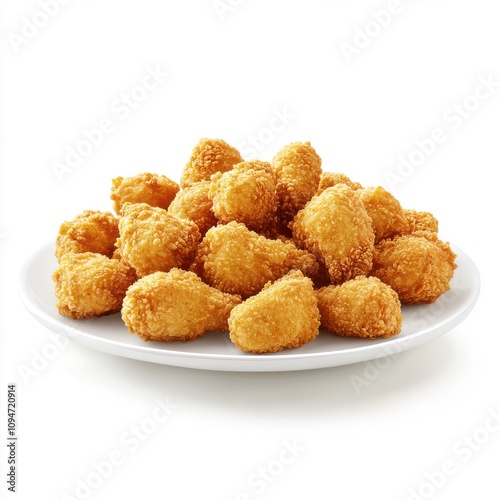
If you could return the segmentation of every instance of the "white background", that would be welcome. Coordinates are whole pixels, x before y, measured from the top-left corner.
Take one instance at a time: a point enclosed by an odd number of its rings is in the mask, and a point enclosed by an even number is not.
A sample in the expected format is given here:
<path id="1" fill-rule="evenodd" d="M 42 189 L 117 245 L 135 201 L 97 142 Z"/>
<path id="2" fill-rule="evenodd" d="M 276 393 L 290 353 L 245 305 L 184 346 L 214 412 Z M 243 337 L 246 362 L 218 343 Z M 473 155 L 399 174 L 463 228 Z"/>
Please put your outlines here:
<path id="1" fill-rule="evenodd" d="M 500 410 L 498 304 L 498 195 L 500 112 L 500 4 L 494 0 L 335 1 L 321 0 L 222 0 L 217 10 L 212 0 L 170 1 L 69 0 L 44 16 L 40 0 L 1 1 L 1 300 L 1 496 L 7 498 L 5 401 L 7 382 L 18 383 L 18 499 L 84 498 L 78 480 L 96 479 L 94 465 L 120 453 L 122 460 L 87 498 L 222 499 L 250 498 L 407 500 L 414 490 L 422 498 L 456 499 L 499 498 L 500 433 L 488 416 Z M 150 170 L 178 180 L 194 144 L 202 137 L 219 137 L 247 152 L 249 136 L 260 137 L 258 157 L 267 161 L 288 141 L 310 141 L 322 157 L 324 170 L 343 172 L 365 185 L 384 185 L 407 207 L 432 211 L 440 221 L 440 236 L 460 246 L 476 262 L 482 277 L 482 294 L 472 314 L 450 333 L 403 354 L 373 375 L 366 363 L 324 370 L 269 374 L 229 374 L 168 367 L 113 357 L 70 343 L 54 351 L 55 339 L 25 311 L 17 292 L 19 270 L 30 254 L 56 236 L 60 223 L 87 209 L 111 210 L 110 179 Z M 53 167 L 105 118 L 112 128 L 78 165 L 58 177 Z M 138 447 L 123 440 L 134 427 L 150 424 L 158 399 L 178 406 Z M 438 127 L 446 136 L 416 168 L 397 171 L 402 156 L 408 158 L 419 140 L 429 139 Z M 143 81 L 149 66 L 166 74 L 155 90 L 133 90 Z M 276 113 L 287 113 L 286 123 L 271 134 L 266 130 Z M 373 378 L 361 391 L 354 390 L 353 376 Z M 121 99 L 132 92 L 143 101 L 124 108 Z M 479 87 L 480 100 L 473 98 L 482 79 L 492 82 L 489 94 Z M 447 477 L 435 472 L 446 462 L 455 466 Z M 296 456 L 284 453 L 285 443 L 297 447 Z M 405 174 L 390 185 L 388 172 Z M 468 436 L 476 436 L 483 444 L 465 444 Z M 458 119 L 459 106 L 470 109 Z M 34 370 L 28 377 L 20 372 L 26 367 Z"/>

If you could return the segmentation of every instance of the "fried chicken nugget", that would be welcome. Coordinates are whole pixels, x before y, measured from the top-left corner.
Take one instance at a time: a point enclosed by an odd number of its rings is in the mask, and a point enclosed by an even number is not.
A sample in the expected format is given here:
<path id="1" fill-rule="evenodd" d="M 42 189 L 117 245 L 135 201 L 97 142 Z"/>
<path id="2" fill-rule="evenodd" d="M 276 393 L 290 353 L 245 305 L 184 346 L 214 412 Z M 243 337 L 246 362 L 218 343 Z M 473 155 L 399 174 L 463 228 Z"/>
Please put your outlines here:
<path id="1" fill-rule="evenodd" d="M 175 267 L 183 268 L 190 265 L 201 237 L 197 224 L 189 220 L 179 218 L 158 207 L 153 207 L 145 203 L 132 204 L 127 202 L 123 207 L 123 215 L 119 221 L 119 237 L 116 244 L 121 254 L 121 259 L 135 269 L 139 278 L 157 271 L 168 271 Z"/>
<path id="2" fill-rule="evenodd" d="M 375 244 L 384 239 L 391 238 L 397 235 L 403 234 L 408 232 L 410 227 L 402 207 L 398 200 L 389 192 L 379 185 L 378 187 L 370 187 L 358 190 L 358 193 L 363 203 L 368 214 L 372 220 L 372 225 L 375 236 Z"/>
<path id="3" fill-rule="evenodd" d="M 111 314 L 120 310 L 123 299 L 128 288 L 137 278 L 134 270 L 119 260 L 111 259 L 104 255 L 90 252 L 83 253 L 69 253 L 62 256 L 60 260 L 60 267 L 53 273 L 52 278 L 55 284 L 55 293 L 57 300 L 56 306 L 60 314 L 74 319 Z"/>
<path id="4" fill-rule="evenodd" d="M 258 232 L 271 225 L 276 218 L 276 213 L 278 202 L 276 192 L 276 174 L 269 163 L 256 160 L 236 164 L 229 172 L 213 174 L 209 195 L 213 202 L 213 211 L 219 222 L 226 223 L 233 221 L 244 223 L 250 229 Z"/>
<path id="5" fill-rule="evenodd" d="M 135 333 L 144 340 L 169 341 L 179 340 L 183 342 L 194 339 L 209 331 L 221 330 L 228 331 L 228 320 L 230 312 L 237 304 L 241 303 L 241 297 L 224 293 L 207 285 L 194 273 L 178 269 L 173 269 L 168 272 L 156 272 L 140 279 L 129 288 L 123 301 L 122 318 L 131 333 Z"/>
<path id="6" fill-rule="evenodd" d="M 433 303 L 436 299 L 450 288 L 449 283 L 457 266 L 454 261 L 456 256 L 448 244 L 441 241 L 436 234 L 426 231 L 418 231 L 409 235 L 396 236 L 393 240 L 384 240 L 376 246 L 373 263 L 372 275 L 391 286 L 396 292 L 403 303 Z"/>
<path id="7" fill-rule="evenodd" d="M 193 150 L 192 154 L 181 175 L 180 184 L 182 188 L 187 188 L 200 181 L 208 181 L 213 174 L 217 172 L 225 172 L 232 169 L 234 165 L 243 161 L 243 159 L 237 150 L 221 139 L 209 139 L 205 138 L 200 140 Z"/>
<path id="8" fill-rule="evenodd" d="M 343 183 L 355 190 L 361 189 L 363 188 L 361 184 L 357 182 L 352 181 L 348 176 L 342 173 L 322 172 L 320 178 L 320 180 L 316 194 L 317 195 L 321 194 L 324 190 L 337 184 Z"/>
<path id="9" fill-rule="evenodd" d="M 110 198 L 114 201 L 113 205 L 116 213 L 121 215 L 123 205 L 128 202 L 133 203 L 146 203 L 152 206 L 167 209 L 179 190 L 179 185 L 175 182 L 164 175 L 160 175 L 149 173 L 142 173 L 135 176 L 126 178 L 120 177 L 112 179 L 112 190 Z"/>
<path id="10" fill-rule="evenodd" d="M 375 277 L 358 276 L 353 279 L 345 282 L 340 285 L 333 285 L 325 287 L 318 291 L 318 306 L 320 313 L 322 326 L 332 333 L 343 336 L 351 336 L 363 338 L 385 338 L 398 334 L 401 330 L 402 321 L 401 304 L 397 294 L 392 288 Z"/>
<path id="11" fill-rule="evenodd" d="M 297 215 L 293 224 L 293 233 L 294 239 L 302 248 L 306 248 L 325 264 L 329 272 L 332 284 L 339 284 L 360 275 L 366 274 L 371 270 L 374 245 L 374 234 L 371 223 L 371 219 L 366 210 L 356 191 L 344 184 L 338 184 L 325 190 L 318 196 L 313 197 L 309 203 Z"/>
<path id="12" fill-rule="evenodd" d="M 278 214 L 281 221 L 286 225 L 291 222 L 298 211 L 303 208 L 315 193 L 318 187 L 322 170 L 322 160 L 310 143 L 295 142 L 287 145 L 277 152 L 271 162 L 276 172 L 278 177 L 276 189 L 279 201 Z"/>
<path id="13" fill-rule="evenodd" d="M 418 211 L 409 209 L 405 209 L 404 212 L 405 218 L 407 219 L 409 226 L 409 232 L 413 233 L 417 231 L 428 231 L 438 233 L 438 220 L 434 217 L 432 213 L 423 211 Z"/>
<path id="14" fill-rule="evenodd" d="M 297 270 L 289 273 L 273 283 L 269 282 L 260 293 L 248 299 L 233 309 L 229 317 L 229 329 L 231 341 L 241 350 L 254 353 L 278 352 L 286 348 L 295 348 L 315 339 L 319 332 L 320 318 L 316 297 L 311 280 Z"/>
<path id="15" fill-rule="evenodd" d="M 85 210 L 71 221 L 66 221 L 61 224 L 58 235 L 56 239 L 56 248 L 55 255 L 59 262 L 63 254 L 72 253 L 79 253 L 90 252 L 102 254 L 110 258 L 115 250 L 115 244 L 118 237 L 118 219 L 114 217 L 112 213 L 89 210 Z"/>
<path id="16" fill-rule="evenodd" d="M 215 287 L 224 292 L 236 294 L 246 298 L 259 292 L 268 281 L 274 281 L 293 269 L 300 269 L 306 276 L 314 276 L 318 270 L 318 264 L 314 255 L 304 250 L 299 249 L 292 243 L 279 240 L 270 240 L 248 229 L 244 224 L 232 222 L 226 225 L 219 225 L 210 229 L 206 234 L 199 247 L 191 270 L 197 273 L 208 284 Z"/>
<path id="17" fill-rule="evenodd" d="M 211 183 L 210 181 L 201 181 L 187 188 L 180 190 L 168 208 L 168 213 L 178 217 L 187 219 L 196 223 L 202 236 L 207 232 L 209 228 L 217 224 L 217 219 L 212 210 L 212 201 L 208 195 Z"/>

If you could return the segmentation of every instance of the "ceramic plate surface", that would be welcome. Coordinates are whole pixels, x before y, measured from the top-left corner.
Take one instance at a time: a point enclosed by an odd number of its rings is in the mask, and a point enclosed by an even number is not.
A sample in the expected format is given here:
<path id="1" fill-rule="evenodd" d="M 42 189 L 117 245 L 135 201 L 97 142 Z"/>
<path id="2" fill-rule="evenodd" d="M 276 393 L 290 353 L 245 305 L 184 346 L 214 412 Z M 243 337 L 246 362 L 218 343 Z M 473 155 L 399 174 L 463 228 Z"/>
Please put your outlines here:
<path id="1" fill-rule="evenodd" d="M 451 289 L 433 304 L 417 305 L 403 305 L 403 326 L 400 334 L 389 339 L 371 340 L 337 337 L 322 329 L 316 340 L 298 348 L 270 354 L 253 355 L 238 350 L 230 341 L 227 333 L 211 332 L 191 342 L 144 342 L 136 335 L 130 335 L 119 314 L 91 319 L 74 320 L 59 315 L 55 306 L 54 286 L 51 276 L 57 267 L 57 262 L 54 256 L 55 244 L 49 244 L 34 253 L 23 268 L 20 279 L 20 291 L 23 302 L 31 314 L 40 322 L 54 332 L 89 348 L 110 354 L 160 364 L 207 370 L 254 372 L 288 371 L 314 369 L 337 366 L 360 362 L 395 354 L 419 345 L 451 330 L 467 317 L 473 308 L 479 295 L 480 283 L 479 273 L 474 263 L 464 252 L 452 245 L 457 257 L 457 267 L 451 285 Z"/>

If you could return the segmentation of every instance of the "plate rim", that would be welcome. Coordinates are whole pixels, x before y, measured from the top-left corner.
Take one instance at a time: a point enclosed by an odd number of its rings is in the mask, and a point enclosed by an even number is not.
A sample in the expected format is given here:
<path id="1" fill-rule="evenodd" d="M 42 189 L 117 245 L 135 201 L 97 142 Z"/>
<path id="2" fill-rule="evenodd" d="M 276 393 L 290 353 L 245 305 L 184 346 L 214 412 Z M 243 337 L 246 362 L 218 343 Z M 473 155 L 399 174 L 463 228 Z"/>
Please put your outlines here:
<path id="1" fill-rule="evenodd" d="M 377 343 L 337 350 L 301 353 L 291 349 L 273 355 L 245 353 L 232 354 L 218 353 L 204 353 L 189 351 L 179 351 L 166 348 L 158 349 L 152 346 L 124 344 L 116 340 L 98 337 L 86 332 L 71 324 L 74 320 L 63 316 L 59 319 L 52 316 L 34 301 L 29 290 L 30 270 L 39 258 L 51 249 L 55 249 L 55 242 L 51 241 L 41 246 L 28 257 L 21 267 L 19 276 L 18 289 L 23 305 L 34 318 L 51 331 L 91 349 L 127 358 L 171 366 L 220 371 L 245 372 L 295 371 L 347 365 L 392 355 L 389 347 L 397 344 L 399 353 L 433 339 L 453 329 L 465 319 L 474 308 L 480 295 L 481 281 L 479 270 L 468 254 L 455 244 L 449 243 L 459 259 L 464 259 L 473 272 L 470 281 L 470 286 L 473 293 L 462 308 L 436 324 L 432 324 L 405 337 L 394 336 Z M 358 358 L 353 360 L 346 359 L 341 362 L 331 363 L 331 359 L 342 358 Z M 318 366 L 301 366 L 307 362 Z M 145 359 L 151 357 L 158 358 L 157 360 Z M 214 363 L 218 366 L 209 366 Z"/>

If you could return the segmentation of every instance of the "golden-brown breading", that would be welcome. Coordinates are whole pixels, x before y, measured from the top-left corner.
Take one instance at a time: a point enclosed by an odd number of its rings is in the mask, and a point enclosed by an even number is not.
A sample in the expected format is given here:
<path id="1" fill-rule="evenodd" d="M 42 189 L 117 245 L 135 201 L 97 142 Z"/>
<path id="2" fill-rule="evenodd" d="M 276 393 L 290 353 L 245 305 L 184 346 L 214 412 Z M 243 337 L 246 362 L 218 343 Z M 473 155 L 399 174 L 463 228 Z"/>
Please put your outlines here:
<path id="1" fill-rule="evenodd" d="M 136 274 L 129 266 L 118 260 L 109 258 L 101 254 L 89 252 L 83 253 L 69 253 L 62 256 L 60 260 L 60 266 L 53 274 L 52 278 L 55 283 L 55 292 L 57 300 L 56 306 L 60 314 L 74 319 L 111 314 L 120 310 L 124 296 L 128 288 L 137 278 Z"/>
<path id="2" fill-rule="evenodd" d="M 405 209 L 404 212 L 405 217 L 409 223 L 409 227 L 408 231 L 411 233 L 418 231 L 428 231 L 438 233 L 438 220 L 434 217 L 432 213 L 424 211 L 418 211 L 409 209 Z"/>
<path id="3" fill-rule="evenodd" d="M 378 186 L 361 189 L 357 191 L 363 203 L 368 214 L 372 220 L 372 225 L 375 236 L 375 244 L 384 239 L 391 238 L 397 235 L 407 233 L 409 229 L 409 224 L 405 216 L 404 211 L 399 202 L 393 195 L 382 187 Z"/>
<path id="4" fill-rule="evenodd" d="M 315 194 L 317 195 L 321 194 L 324 190 L 337 184 L 343 183 L 355 190 L 361 189 L 364 187 L 358 182 L 352 181 L 348 176 L 342 173 L 322 172 L 320 177 L 320 181 L 317 190 Z"/>
<path id="5" fill-rule="evenodd" d="M 231 311 L 242 299 L 238 296 L 224 293 L 207 285 L 194 273 L 173 268 L 170 272 L 156 272 L 140 279 L 129 288 L 123 301 L 122 318 L 131 333 L 135 333 L 144 340 L 171 341 L 178 340 L 185 341 L 194 339 L 209 331 L 223 330 L 228 332 L 228 318 Z"/>
<path id="6" fill-rule="evenodd" d="M 135 176 L 126 178 L 120 177 L 112 179 L 112 186 L 111 197 L 116 214 L 121 214 L 123 205 L 128 202 L 131 203 L 146 203 L 152 206 L 167 209 L 179 190 L 179 185 L 175 182 L 164 175 L 160 175 L 149 173 L 142 173 Z"/>
<path id="7" fill-rule="evenodd" d="M 278 202 L 276 192 L 276 174 L 269 163 L 256 160 L 238 163 L 232 170 L 224 173 L 217 173 L 213 175 L 209 195 L 213 202 L 213 212 L 220 223 L 227 223 L 233 221 L 244 223 L 250 229 L 258 232 L 271 225 L 276 218 L 276 211 Z"/>
<path id="8" fill-rule="evenodd" d="M 180 190 L 171 204 L 168 209 L 168 213 L 172 214 L 178 217 L 187 219 L 196 223 L 202 236 L 207 232 L 209 228 L 217 224 L 217 220 L 212 210 L 212 201 L 208 195 L 211 183 L 210 181 L 201 181 L 187 188 Z"/>
<path id="9" fill-rule="evenodd" d="M 123 207 L 123 215 L 119 221 L 119 230 L 120 236 L 116 243 L 121 252 L 122 260 L 136 270 L 138 276 L 142 277 L 157 271 L 168 271 L 175 267 L 184 268 L 190 265 L 201 237 L 197 224 L 189 220 L 179 218 L 158 207 L 153 207 L 145 203 L 132 204 L 127 202 Z"/>
<path id="10" fill-rule="evenodd" d="M 298 211 L 303 208 L 315 193 L 318 187 L 322 170 L 321 166 L 322 160 L 310 143 L 295 142 L 287 145 L 277 152 L 272 161 L 272 165 L 276 172 L 278 177 L 276 189 L 279 203 L 278 212 L 278 216 L 285 226 L 290 223 Z"/>
<path id="11" fill-rule="evenodd" d="M 319 268 L 315 256 L 304 250 L 300 250 L 292 243 L 279 240 L 270 240 L 246 228 L 244 224 L 232 222 L 226 225 L 219 225 L 210 229 L 207 233 L 199 246 L 196 257 L 191 269 L 199 275 L 206 283 L 228 293 L 238 294 L 244 297 L 248 297 L 259 292 L 268 281 L 274 281 L 293 269 L 300 269 L 307 276 L 314 276 Z"/>
<path id="12" fill-rule="evenodd" d="M 70 221 L 66 221 L 61 224 L 56 241 L 56 249 L 55 254 L 58 261 L 65 253 L 81 253 L 88 252 L 99 253 L 111 257 L 115 249 L 115 244 L 118 237 L 118 219 L 110 212 L 103 212 L 91 210 L 86 210 Z"/>
<path id="13" fill-rule="evenodd" d="M 315 196 L 297 215 L 293 224 L 293 233 L 294 239 L 302 248 L 306 248 L 325 264 L 329 272 L 332 284 L 339 284 L 358 275 L 366 274 L 371 270 L 374 244 L 374 234 L 371 224 L 371 219 L 368 214 L 356 191 L 344 184 L 338 184 L 323 191 L 319 196 Z"/>
<path id="14" fill-rule="evenodd" d="M 221 139 L 212 139 L 202 138 L 193 149 L 192 154 L 181 175 L 180 184 L 183 189 L 201 181 L 208 181 L 213 174 L 217 172 L 225 172 L 233 168 L 234 165 L 243 161 L 243 159 L 237 150 Z"/>
<path id="15" fill-rule="evenodd" d="M 436 234 L 426 231 L 418 231 L 409 235 L 396 236 L 393 240 L 384 240 L 376 246 L 373 262 L 372 274 L 394 289 L 403 303 L 431 303 L 450 288 L 449 283 L 457 266 L 454 261 L 456 256 L 448 244 L 439 240 Z"/>
<path id="16" fill-rule="evenodd" d="M 286 348 L 295 348 L 315 339 L 319 331 L 320 317 L 315 294 L 311 280 L 303 275 L 300 271 L 292 271 L 273 283 L 269 282 L 260 293 L 248 299 L 233 309 L 229 318 L 229 329 L 231 341 L 241 350 L 254 353 L 278 352 Z"/>
<path id="17" fill-rule="evenodd" d="M 401 303 L 395 291 L 388 285 L 374 277 L 359 276 L 339 285 L 333 285 L 325 287 L 318 291 L 318 306 L 320 313 L 322 326 L 332 333 L 343 336 L 351 336 L 363 338 L 385 338 L 400 333 L 402 322 Z"/>

